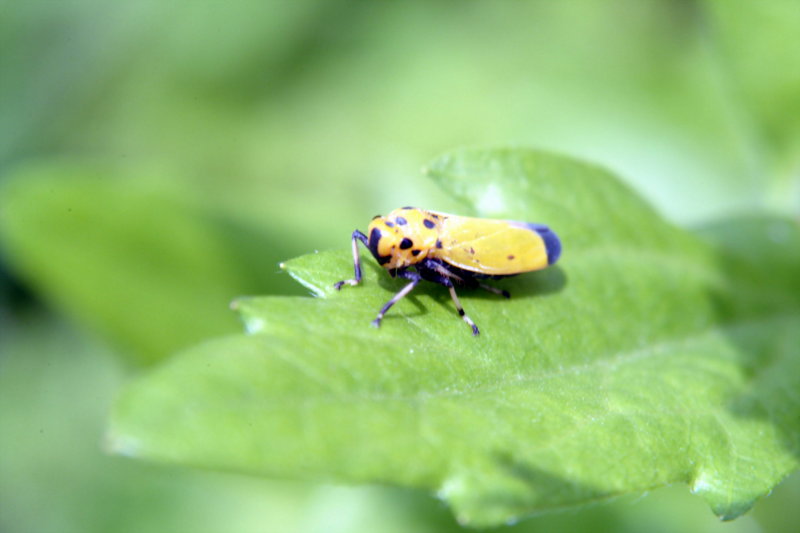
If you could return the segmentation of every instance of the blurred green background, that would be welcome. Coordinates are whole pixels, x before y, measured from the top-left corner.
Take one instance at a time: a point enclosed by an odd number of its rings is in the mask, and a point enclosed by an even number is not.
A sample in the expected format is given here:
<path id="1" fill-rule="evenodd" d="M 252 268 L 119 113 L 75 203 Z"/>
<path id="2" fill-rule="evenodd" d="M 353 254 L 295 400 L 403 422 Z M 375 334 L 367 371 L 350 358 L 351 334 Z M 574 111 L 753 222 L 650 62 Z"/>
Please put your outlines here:
<path id="1" fill-rule="evenodd" d="M 728 214 L 764 210 L 799 216 L 800 202 L 800 4 L 794 0 L 757 2 L 620 0 L 522 1 L 242 1 L 219 3 L 56 1 L 0 2 L 0 526 L 2 532 L 187 531 L 434 531 L 458 529 L 443 504 L 425 494 L 389 488 L 347 488 L 262 480 L 137 463 L 102 453 L 103 420 L 117 390 L 128 380 L 184 346 L 240 328 L 227 303 L 242 294 L 307 294 L 277 268 L 278 261 L 316 250 L 346 247 L 352 229 L 401 204 L 458 212 L 460 206 L 421 177 L 420 166 L 441 152 L 462 145 L 526 145 L 556 150 L 605 165 L 623 177 L 673 221 L 689 228 Z M 576 531 L 791 531 L 800 521 L 800 477 L 795 474 L 744 518 L 723 525 L 681 485 L 579 511 L 532 518 L 511 529 L 531 531 L 561 527 Z"/>

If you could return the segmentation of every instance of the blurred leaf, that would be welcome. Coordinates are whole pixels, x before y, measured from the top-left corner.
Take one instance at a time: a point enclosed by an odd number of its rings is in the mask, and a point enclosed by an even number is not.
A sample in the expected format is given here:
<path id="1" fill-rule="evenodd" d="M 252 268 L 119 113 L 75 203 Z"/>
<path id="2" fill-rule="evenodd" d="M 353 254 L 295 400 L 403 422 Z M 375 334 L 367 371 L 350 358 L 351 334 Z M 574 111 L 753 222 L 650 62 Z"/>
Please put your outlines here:
<path id="1" fill-rule="evenodd" d="M 277 263 L 282 249 L 281 241 L 196 206 L 187 196 L 140 176 L 128 179 L 111 170 L 83 165 L 57 163 L 24 168 L 4 185 L 0 198 L 0 244 L 12 267 L 47 299 L 72 316 L 131 349 L 130 355 L 142 362 L 152 362 L 180 348 L 213 335 L 236 331 L 235 315 L 227 308 L 233 298 L 249 293 L 280 292 Z"/>
<path id="2" fill-rule="evenodd" d="M 307 522 L 309 504 L 316 499 L 314 490 L 296 483 L 278 483 L 215 473 L 190 471 L 130 461 L 104 454 L 99 446 L 107 411 L 119 387 L 128 378 L 114 353 L 78 333 L 59 320 L 42 313 L 30 313 L 18 324 L 0 317 L 0 388 L 3 400 L 0 404 L 0 530 L 4 533 L 79 533 L 204 532 L 214 532 L 297 531 Z"/>
<path id="3" fill-rule="evenodd" d="M 793 0 L 775 0 L 747 3 L 736 7 L 728 2 L 705 0 L 702 4 L 708 13 L 710 34 L 725 84 L 722 95 L 734 108 L 735 124 L 750 146 L 758 171 L 778 180 L 771 193 L 783 195 L 771 199 L 783 205 L 792 200 L 794 209 L 800 208 L 800 198 L 785 197 L 794 179 L 795 194 L 800 194 L 797 171 L 800 167 L 800 69 L 794 67 L 800 63 L 800 41 L 796 37 L 800 31 L 800 10 Z"/>
<path id="4" fill-rule="evenodd" d="M 415 176 L 419 160 L 452 145 L 518 141 L 565 151 L 608 164 L 674 220 L 704 220 L 737 207 L 763 204 L 770 171 L 756 161 L 762 142 L 750 126 L 750 106 L 736 98 L 740 68 L 729 71 L 710 50 L 722 39 L 738 51 L 765 49 L 754 57 L 764 72 L 763 81 L 790 77 L 791 52 L 776 56 L 769 46 L 774 24 L 782 24 L 773 48 L 793 49 L 791 17 L 764 17 L 764 24 L 733 26 L 736 31 L 703 32 L 708 18 L 700 3 L 615 1 L 474 3 L 454 9 L 451 0 L 371 3 L 341 1 L 243 2 L 185 10 L 165 2 L 127 2 L 123 9 L 98 0 L 62 3 L 17 3 L 0 18 L 0 116 L 0 165 L 42 155 L 92 153 L 115 160 L 137 158 L 181 169 L 189 185 L 216 203 L 265 222 L 303 228 L 310 237 L 291 254 L 337 242 L 326 221 L 343 216 L 352 225 L 358 212 L 432 199 Z M 758 7 L 716 7 L 722 13 L 759 11 Z M 789 105 L 784 120 L 793 121 Z"/>
<path id="5" fill-rule="evenodd" d="M 453 506 L 461 522 L 479 525 L 500 524 L 531 512 L 551 510 L 682 481 L 706 499 L 719 516 L 733 519 L 798 465 L 800 311 L 796 254 L 782 255 L 781 250 L 800 247 L 798 225 L 774 220 L 782 235 L 775 243 L 755 227 L 748 235 L 751 255 L 768 257 L 773 264 L 757 272 L 730 267 L 748 259 L 731 252 L 726 232 L 711 246 L 662 221 L 650 208 L 603 170 L 563 158 L 527 150 L 472 150 L 452 153 L 432 163 L 431 174 L 453 194 L 473 204 L 478 213 L 548 222 L 563 238 L 566 250 L 560 267 L 503 281 L 513 298 L 507 302 L 485 294 L 463 294 L 464 305 L 483 330 L 479 338 L 471 337 L 440 286 L 430 286 L 397 304 L 378 331 L 367 326 L 379 307 L 401 285 L 368 262 L 363 286 L 335 293 L 330 284 L 350 274 L 350 254 L 345 250 L 306 256 L 286 263 L 285 268 L 321 298 L 267 297 L 237 302 L 251 335 L 228 336 L 190 349 L 131 386 L 117 404 L 110 431 L 112 449 L 133 456 L 279 476 L 398 484 L 432 489 Z"/>

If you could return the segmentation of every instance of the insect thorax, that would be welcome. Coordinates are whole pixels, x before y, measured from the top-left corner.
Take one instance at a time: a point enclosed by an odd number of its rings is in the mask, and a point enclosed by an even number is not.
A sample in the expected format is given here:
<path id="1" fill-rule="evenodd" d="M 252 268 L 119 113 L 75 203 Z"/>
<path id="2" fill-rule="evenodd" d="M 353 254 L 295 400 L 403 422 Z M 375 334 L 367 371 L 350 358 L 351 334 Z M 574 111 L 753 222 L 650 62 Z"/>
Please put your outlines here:
<path id="1" fill-rule="evenodd" d="M 426 258 L 431 252 L 435 253 L 439 232 L 439 215 L 415 208 L 404 208 L 394 210 L 386 216 L 378 216 L 373 219 L 368 228 L 370 250 L 381 265 L 388 269 L 402 268 L 416 264 Z"/>

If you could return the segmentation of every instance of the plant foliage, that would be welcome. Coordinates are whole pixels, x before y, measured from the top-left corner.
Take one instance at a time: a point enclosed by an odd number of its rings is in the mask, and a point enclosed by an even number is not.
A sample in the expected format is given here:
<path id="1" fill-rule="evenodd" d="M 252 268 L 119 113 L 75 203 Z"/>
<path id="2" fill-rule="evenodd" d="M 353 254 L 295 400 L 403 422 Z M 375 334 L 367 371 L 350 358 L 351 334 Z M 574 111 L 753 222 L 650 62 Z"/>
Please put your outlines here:
<path id="1" fill-rule="evenodd" d="M 475 339 L 456 315 L 446 291 L 435 285 L 423 287 L 394 307 L 379 330 L 368 326 L 381 304 L 403 285 L 367 259 L 363 286 L 333 291 L 333 283 L 352 274 L 350 250 L 310 254 L 282 266 L 318 297 L 253 297 L 235 302 L 248 333 L 219 338 L 184 351 L 129 386 L 117 403 L 108 437 L 113 450 L 138 457 L 273 476 L 355 483 L 384 483 L 430 489 L 449 503 L 462 523 L 493 526 L 524 516 L 683 481 L 723 518 L 737 517 L 799 465 L 800 433 L 800 231 L 796 222 L 759 215 L 730 219 L 691 233 L 670 224 L 607 171 L 563 157 L 521 149 L 455 151 L 432 162 L 427 172 L 445 189 L 465 203 L 465 213 L 549 223 L 562 237 L 565 251 L 558 266 L 498 282 L 513 295 L 509 301 L 481 292 L 462 294 L 462 302 L 483 333 Z"/>

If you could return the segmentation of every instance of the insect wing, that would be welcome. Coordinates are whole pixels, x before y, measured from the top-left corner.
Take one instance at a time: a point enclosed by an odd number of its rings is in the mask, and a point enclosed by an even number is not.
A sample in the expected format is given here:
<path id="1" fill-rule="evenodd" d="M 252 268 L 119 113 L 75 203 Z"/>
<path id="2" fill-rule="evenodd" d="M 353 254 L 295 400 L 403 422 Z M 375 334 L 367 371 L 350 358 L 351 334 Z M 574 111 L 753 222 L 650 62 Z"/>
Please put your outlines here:
<path id="1" fill-rule="evenodd" d="M 548 266 L 548 252 L 544 241 L 533 225 L 521 222 L 465 217 L 450 215 L 442 215 L 440 239 L 442 245 L 438 255 L 442 260 L 461 269 L 489 275 L 510 275 L 542 269 Z"/>

